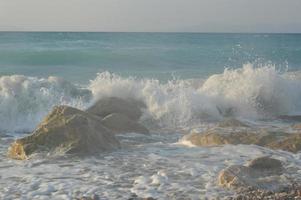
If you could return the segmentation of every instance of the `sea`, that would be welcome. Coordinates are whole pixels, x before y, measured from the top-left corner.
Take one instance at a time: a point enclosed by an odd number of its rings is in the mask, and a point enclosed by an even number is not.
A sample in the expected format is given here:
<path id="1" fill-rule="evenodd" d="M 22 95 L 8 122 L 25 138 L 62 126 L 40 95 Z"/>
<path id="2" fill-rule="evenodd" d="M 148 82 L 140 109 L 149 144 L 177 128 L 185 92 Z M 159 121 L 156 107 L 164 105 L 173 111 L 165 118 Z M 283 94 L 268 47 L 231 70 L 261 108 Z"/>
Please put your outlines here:
<path id="1" fill-rule="evenodd" d="M 289 115 L 301 115 L 301 34 L 181 33 L 145 33 L 75 32 L 0 32 L 0 199 L 59 199 L 72 199 L 95 196 L 101 199 L 128 199 L 136 195 L 143 198 L 150 197 L 157 199 L 223 199 L 233 195 L 233 191 L 218 186 L 217 179 L 218 173 L 229 165 L 244 164 L 249 160 L 261 156 L 271 156 L 289 164 L 287 168 L 295 168 L 298 172 L 294 176 L 301 179 L 301 152 L 295 154 L 279 150 L 274 150 L 254 145 L 227 145 L 211 147 L 196 147 L 183 140 L 183 136 L 194 131 L 204 131 L 222 120 L 229 109 L 233 111 L 234 117 L 253 126 L 291 131 L 292 122 L 282 121 L 276 116 Z M 133 98 L 143 102 L 146 106 L 140 121 L 151 131 L 150 135 L 135 133 L 122 134 L 117 136 L 123 145 L 122 149 L 82 158 L 65 155 L 38 155 L 31 159 L 24 161 L 13 160 L 7 157 L 7 150 L 12 140 L 30 134 L 52 108 L 56 105 L 68 105 L 84 110 L 100 99 L 106 97 Z"/>

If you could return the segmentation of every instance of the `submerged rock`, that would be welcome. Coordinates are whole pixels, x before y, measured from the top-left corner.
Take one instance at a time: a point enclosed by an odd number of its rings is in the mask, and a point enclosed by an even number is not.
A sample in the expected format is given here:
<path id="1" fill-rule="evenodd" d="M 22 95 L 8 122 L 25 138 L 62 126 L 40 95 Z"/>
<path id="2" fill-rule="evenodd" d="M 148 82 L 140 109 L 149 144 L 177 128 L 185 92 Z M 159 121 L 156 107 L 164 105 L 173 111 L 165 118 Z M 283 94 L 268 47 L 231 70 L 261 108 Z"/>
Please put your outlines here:
<path id="1" fill-rule="evenodd" d="M 278 191 L 286 187 L 290 184 L 290 180 L 285 177 L 282 173 L 283 168 L 280 161 L 272 158 L 266 157 L 262 157 L 251 161 L 248 166 L 236 165 L 231 166 L 223 170 L 219 173 L 218 180 L 219 185 L 236 190 L 239 190 L 249 188 L 260 189 L 272 191 Z"/>
<path id="2" fill-rule="evenodd" d="M 108 115 L 115 113 L 119 113 L 124 115 L 128 117 L 133 120 L 137 120 L 141 117 L 142 113 L 141 109 L 145 107 L 143 103 L 133 99 L 127 99 L 127 100 L 115 97 L 107 97 L 109 98 L 104 98 L 98 101 L 91 107 L 87 109 L 87 112 L 99 116 L 103 118 L 107 116 Z"/>
<path id="3" fill-rule="evenodd" d="M 136 132 L 135 133 L 149 134 L 148 133 L 150 132 L 144 126 L 129 118 L 125 115 L 118 113 L 113 113 L 103 118 L 102 123 L 103 125 L 111 130 L 115 133 Z"/>
<path id="4" fill-rule="evenodd" d="M 250 128 L 240 129 L 228 129 L 216 127 L 200 133 L 192 133 L 188 135 L 184 136 L 183 140 L 186 140 L 197 146 L 212 146 L 228 144 L 234 144 L 232 145 L 243 144 L 249 145 L 251 144 L 265 147 L 273 149 L 279 149 L 295 153 L 301 150 L 301 133 L 296 133 L 274 132 L 270 132 L 262 130 L 255 130 Z"/>
<path id="5" fill-rule="evenodd" d="M 11 145 L 8 152 L 8 156 L 15 159 L 27 159 L 31 154 L 41 152 L 60 152 L 65 153 L 88 154 L 110 150 L 119 147 L 119 142 L 109 130 L 101 124 L 101 119 L 98 117 L 71 107 L 65 106 L 56 106 L 52 111 L 43 121 L 31 135 L 18 139 L 13 143 Z"/>

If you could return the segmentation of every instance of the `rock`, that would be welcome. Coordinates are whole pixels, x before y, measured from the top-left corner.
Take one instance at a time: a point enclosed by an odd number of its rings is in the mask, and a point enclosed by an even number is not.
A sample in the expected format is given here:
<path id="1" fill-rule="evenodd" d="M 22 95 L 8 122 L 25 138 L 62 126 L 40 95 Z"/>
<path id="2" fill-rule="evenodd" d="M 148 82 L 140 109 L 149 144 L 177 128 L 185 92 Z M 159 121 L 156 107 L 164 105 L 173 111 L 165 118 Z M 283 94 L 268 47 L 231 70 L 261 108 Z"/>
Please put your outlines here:
<path id="1" fill-rule="evenodd" d="M 250 161 L 247 165 L 248 167 L 253 169 L 258 170 L 270 171 L 276 174 L 282 172 L 283 168 L 281 161 L 268 157 L 260 157 L 255 159 L 254 159 Z"/>
<path id="2" fill-rule="evenodd" d="M 262 130 L 255 130 L 250 128 L 240 129 L 227 129 L 216 127 L 201 133 L 192 133 L 184 136 L 183 140 L 186 140 L 197 146 L 214 146 L 218 145 L 231 144 L 235 145 L 240 144 L 244 144 L 248 145 L 252 144 L 269 148 L 274 149 L 279 149 L 295 153 L 301 150 L 301 133 L 296 133 L 274 132 L 270 132 Z"/>
<path id="3" fill-rule="evenodd" d="M 102 123 L 103 125 L 111 130 L 115 133 L 124 133 L 133 132 L 138 133 L 147 134 L 150 132 L 144 126 L 129 118 L 125 115 L 118 113 L 113 113 L 103 118 Z"/>
<path id="4" fill-rule="evenodd" d="M 217 126 L 220 127 L 249 127 L 249 126 L 234 118 L 225 118 L 223 121 L 219 122 Z"/>
<path id="5" fill-rule="evenodd" d="M 8 152 L 8 156 L 15 159 L 27 159 L 31 154 L 41 152 L 51 152 L 74 153 L 82 155 L 91 154 L 114 149 L 119 147 L 120 144 L 113 134 L 105 127 L 101 123 L 101 119 L 98 117 L 71 107 L 65 106 L 56 106 L 52 111 L 43 121 L 32 134 L 23 138 L 17 140 L 11 144 Z"/>
<path id="6" fill-rule="evenodd" d="M 290 182 L 285 176 L 282 176 L 282 165 L 280 161 L 272 158 L 266 157 L 263 157 L 250 161 L 248 166 L 234 165 L 227 168 L 223 170 L 219 173 L 218 179 L 219 185 L 236 190 L 240 190 L 248 188 L 259 189 L 273 191 L 279 191 L 282 189 L 287 187 Z M 273 163 L 271 164 L 267 162 Z"/>
<path id="7" fill-rule="evenodd" d="M 301 150 L 301 133 L 297 133 L 295 134 L 287 134 L 286 137 L 283 138 L 279 140 L 273 141 L 272 141 L 268 144 L 265 146 L 274 149 L 279 149 L 296 153 Z"/>
<path id="8" fill-rule="evenodd" d="M 292 128 L 297 130 L 301 130 L 301 124 L 295 124 Z"/>
<path id="9" fill-rule="evenodd" d="M 299 122 L 297 121 L 301 122 L 301 115 L 282 115 L 277 117 L 280 118 L 278 119 L 289 121 L 296 121 Z"/>
<path id="10" fill-rule="evenodd" d="M 136 100 L 130 99 L 125 100 L 120 98 L 112 97 L 108 97 L 110 98 L 104 98 L 96 102 L 93 106 L 88 109 L 87 110 L 88 113 L 93 113 L 91 114 L 97 115 L 103 118 L 110 114 L 117 113 L 119 113 L 125 115 L 131 119 L 136 121 L 141 117 L 142 113 L 141 109 L 145 107 L 143 103 Z"/>
<path id="11" fill-rule="evenodd" d="M 248 179 L 251 172 L 251 169 L 247 167 L 238 165 L 233 165 L 235 166 L 231 166 L 223 170 L 219 173 L 218 180 L 219 185 L 230 188 L 233 187 L 237 188 L 238 187 L 249 187 L 247 186 L 251 184 L 249 183 L 245 183 L 245 179 L 244 181 L 241 177 L 248 175 Z M 250 181 L 251 180 L 247 181 L 250 182 Z M 253 183 L 252 184 L 253 186 Z"/>

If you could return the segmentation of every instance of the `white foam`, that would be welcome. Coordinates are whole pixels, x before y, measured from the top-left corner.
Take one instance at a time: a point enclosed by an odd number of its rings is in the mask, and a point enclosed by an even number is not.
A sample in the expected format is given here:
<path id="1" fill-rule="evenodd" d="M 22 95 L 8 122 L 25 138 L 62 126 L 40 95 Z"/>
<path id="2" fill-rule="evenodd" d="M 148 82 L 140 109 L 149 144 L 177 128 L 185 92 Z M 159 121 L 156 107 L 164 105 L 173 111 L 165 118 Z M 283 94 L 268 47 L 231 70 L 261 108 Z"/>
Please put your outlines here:
<path id="1" fill-rule="evenodd" d="M 96 79 L 92 81 L 89 87 L 93 94 L 95 99 L 110 96 L 114 96 L 124 98 L 135 98 L 144 101 L 147 106 L 145 117 L 150 117 L 158 122 L 164 127 L 174 128 L 177 127 L 190 127 L 194 124 L 198 124 L 209 119 L 219 119 L 223 115 L 232 114 L 247 119 L 253 119 L 271 117 L 278 115 L 291 114 L 301 112 L 301 80 L 276 70 L 275 66 L 270 65 L 259 67 L 255 67 L 251 64 L 246 64 L 242 68 L 234 70 L 226 69 L 223 74 L 218 74 L 210 76 L 207 80 L 172 80 L 165 83 L 152 79 L 145 79 L 141 80 L 133 78 L 123 78 L 117 75 L 106 72 L 99 74 Z"/>
<path id="2" fill-rule="evenodd" d="M 0 131 L 18 132 L 31 131 L 44 116 L 50 111 L 53 106 L 62 104 L 69 105 L 81 108 L 89 99 L 91 95 L 89 90 L 82 89 L 62 79 L 55 77 L 50 77 L 46 79 L 42 78 L 29 77 L 18 75 L 11 76 L 4 76 L 0 77 Z"/>
<path id="3" fill-rule="evenodd" d="M 50 77 L 46 79 L 21 76 L 0 76 L 0 129 L 10 131 L 31 131 L 41 119 L 54 105 L 65 104 L 81 108 L 85 108 L 100 98 L 108 97 L 133 98 L 143 101 L 147 106 L 141 120 L 145 123 L 174 130 L 190 127 L 212 120 L 217 120 L 226 114 L 251 120 L 279 115 L 301 113 L 301 80 L 290 74 L 282 73 L 276 70 L 275 66 L 269 66 L 255 67 L 249 63 L 242 68 L 234 70 L 227 69 L 221 74 L 212 75 L 206 80 L 201 79 L 187 80 L 171 80 L 167 82 L 161 82 L 155 79 L 139 79 L 132 77 L 126 78 L 107 72 L 100 73 L 85 89 L 55 77 Z M 93 96 L 93 102 L 89 97 Z"/>

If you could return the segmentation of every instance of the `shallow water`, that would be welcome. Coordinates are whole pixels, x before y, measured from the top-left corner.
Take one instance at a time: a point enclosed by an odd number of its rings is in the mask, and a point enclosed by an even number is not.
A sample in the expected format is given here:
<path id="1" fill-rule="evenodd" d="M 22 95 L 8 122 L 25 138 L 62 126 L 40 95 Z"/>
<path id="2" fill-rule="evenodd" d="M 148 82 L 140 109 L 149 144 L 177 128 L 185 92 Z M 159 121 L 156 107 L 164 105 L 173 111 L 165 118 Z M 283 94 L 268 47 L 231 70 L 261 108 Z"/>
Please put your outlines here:
<path id="1" fill-rule="evenodd" d="M 77 197 L 97 195 L 102 199 L 129 199 L 134 193 L 141 197 L 153 197 L 159 199 L 222 199 L 233 193 L 217 186 L 217 173 L 229 165 L 242 164 L 259 156 L 268 155 L 285 162 L 286 176 L 292 177 L 301 182 L 301 153 L 294 154 L 283 151 L 277 151 L 253 145 L 227 145 L 208 148 L 193 146 L 180 138 L 192 131 L 201 131 L 213 126 L 224 117 L 230 115 L 248 123 L 252 126 L 272 130 L 280 130 L 293 131 L 288 127 L 295 122 L 286 122 L 275 119 L 280 115 L 294 115 L 301 114 L 301 62 L 300 57 L 301 35 L 271 34 L 125 34 L 97 33 L 93 34 L 77 33 L 0 33 L 0 199 L 73 199 Z M 105 153 L 95 156 L 82 158 L 63 155 L 34 155 L 31 159 L 24 161 L 10 160 L 6 155 L 9 144 L 16 138 L 21 137 L 32 131 L 53 106 L 62 104 L 84 109 L 103 97 L 133 98 L 145 103 L 146 107 L 140 120 L 151 132 L 150 136 L 131 133 L 117 136 L 123 147 L 119 150 Z"/>
<path id="2" fill-rule="evenodd" d="M 129 199 L 134 193 L 141 197 L 153 197 L 159 199 L 222 199 L 232 194 L 230 190 L 225 190 L 217 186 L 217 174 L 226 167 L 235 164 L 244 164 L 249 160 L 261 156 L 271 156 L 284 162 L 286 170 L 285 176 L 292 177 L 297 181 L 301 181 L 301 153 L 295 154 L 283 151 L 276 151 L 254 145 L 228 145 L 213 147 L 194 147 L 181 140 L 183 133 L 168 133 L 145 135 L 135 134 L 118 135 L 123 147 L 118 151 L 104 153 L 97 156 L 83 158 L 60 155 L 35 155 L 32 159 L 25 161 L 18 161 L 7 158 L 5 154 L 9 141 L 13 138 L 7 137 L 2 138 L 1 143 L 0 172 L 1 176 L 0 183 L 0 199 L 73 199 L 77 197 L 98 195 L 102 199 Z"/>

